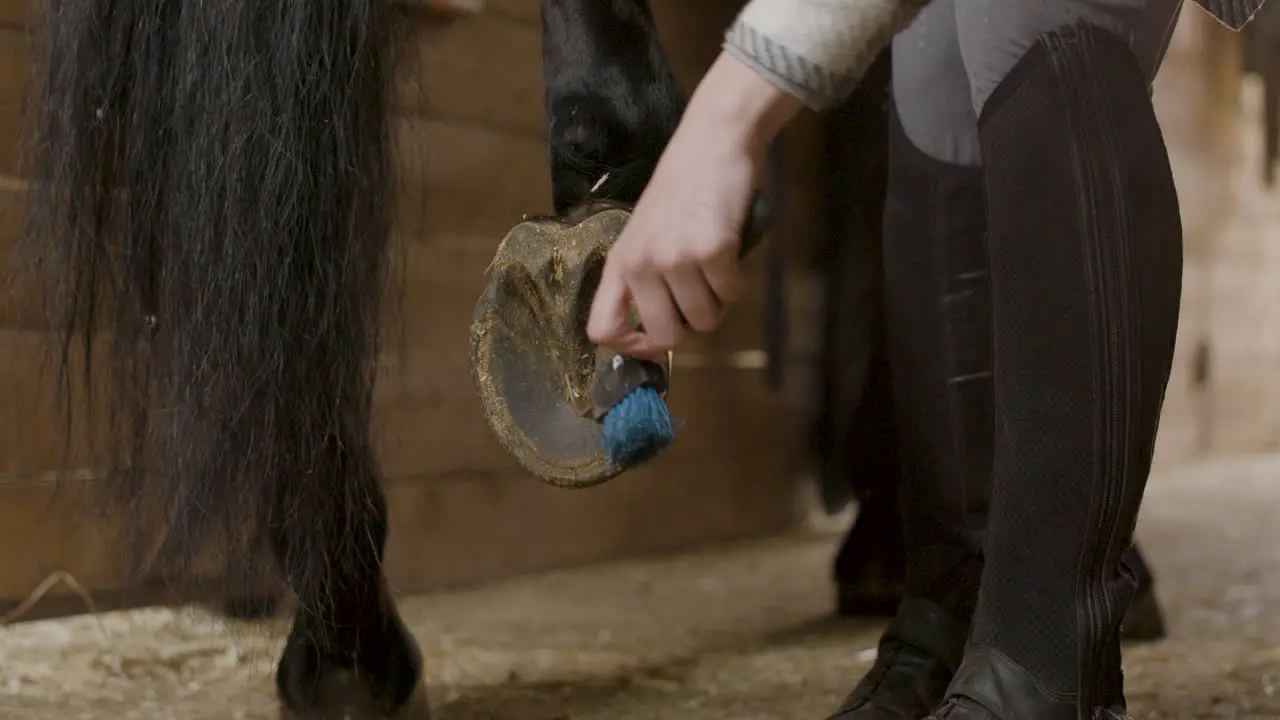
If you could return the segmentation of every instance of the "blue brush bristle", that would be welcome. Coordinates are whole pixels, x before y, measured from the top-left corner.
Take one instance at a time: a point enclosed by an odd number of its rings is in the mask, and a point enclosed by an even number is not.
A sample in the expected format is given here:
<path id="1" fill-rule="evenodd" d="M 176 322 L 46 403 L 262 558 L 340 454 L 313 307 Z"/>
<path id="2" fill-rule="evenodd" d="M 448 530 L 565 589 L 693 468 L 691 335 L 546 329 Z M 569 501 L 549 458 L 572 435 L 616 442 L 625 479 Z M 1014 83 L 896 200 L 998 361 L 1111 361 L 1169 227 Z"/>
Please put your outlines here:
<path id="1" fill-rule="evenodd" d="M 630 394 L 608 412 L 603 419 L 602 439 L 603 449 L 611 463 L 622 468 L 630 468 L 647 462 L 674 440 L 674 428 L 667 406 L 657 391 L 650 387 L 641 387 Z"/>

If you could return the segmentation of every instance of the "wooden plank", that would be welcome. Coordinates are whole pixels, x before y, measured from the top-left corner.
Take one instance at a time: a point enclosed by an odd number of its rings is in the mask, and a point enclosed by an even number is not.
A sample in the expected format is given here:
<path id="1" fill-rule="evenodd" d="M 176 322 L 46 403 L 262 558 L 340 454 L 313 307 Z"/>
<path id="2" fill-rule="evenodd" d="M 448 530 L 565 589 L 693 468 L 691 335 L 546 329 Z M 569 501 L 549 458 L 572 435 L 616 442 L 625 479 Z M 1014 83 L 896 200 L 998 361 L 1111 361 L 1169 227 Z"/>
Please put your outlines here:
<path id="1" fill-rule="evenodd" d="M 401 231 L 409 235 L 438 236 L 446 234 L 480 239 L 485 246 L 494 247 L 509 230 L 527 214 L 544 214 L 551 210 L 550 180 L 542 141 L 535 138 L 502 133 L 474 126 L 453 124 L 434 120 L 404 119 L 396 125 L 402 171 L 399 209 L 397 218 Z"/>
<path id="2" fill-rule="evenodd" d="M 17 253 L 19 242 L 25 230 L 26 216 L 26 190 L 21 188 L 22 183 L 0 176 L 0 329 L 40 330 L 46 327 L 41 301 L 39 287 L 32 276 L 28 261 Z"/>
<path id="3" fill-rule="evenodd" d="M 50 347 L 43 332 L 3 331 L 0 335 L 0 396 L 6 399 L 0 406 L 0 476 L 36 474 L 64 467 L 90 467 L 94 465 L 89 450 L 89 425 L 77 420 L 69 445 L 63 434 L 58 418 L 54 392 L 56 387 Z M 77 419 L 83 419 L 83 395 L 76 394 Z M 72 371 L 78 373 L 77 363 L 73 363 Z"/>
<path id="4" fill-rule="evenodd" d="M 24 90 L 28 82 L 29 70 L 28 42 L 21 31 L 0 27 L 0 175 L 13 174 L 17 169 L 19 150 L 19 141 L 22 124 L 22 109 Z"/>
<path id="5" fill-rule="evenodd" d="M 504 472 L 419 476 L 387 483 L 391 533 L 386 557 L 388 577 L 400 594 L 583 563 L 680 549 L 708 542 L 758 536 L 788 529 L 797 521 L 795 454 L 782 442 L 767 457 L 748 460 L 727 453 L 635 471 L 604 486 L 584 491 L 557 490 L 520 473 Z M 117 602 L 164 600 L 164 592 L 128 593 L 125 586 L 115 532 L 93 509 L 93 491 L 87 482 L 66 482 L 58 489 L 45 477 L 0 481 L 0 547 L 27 547 L 26 553 L 0 553 L 0 607 L 25 597 L 52 572 L 66 571 L 96 596 L 105 592 Z M 66 589 L 52 590 L 50 602 L 65 601 Z"/>
<path id="6" fill-rule="evenodd" d="M 120 611 L 143 607 L 170 606 L 200 601 L 185 599 L 165 585 L 147 585 L 138 587 L 101 589 L 90 593 L 93 606 L 100 613 Z M 84 599 L 77 595 L 51 591 L 33 604 L 27 604 L 27 598 L 0 599 L 0 615 L 8 615 L 22 605 L 24 612 L 13 622 L 29 622 L 85 614 L 87 609 Z"/>
<path id="7" fill-rule="evenodd" d="M 401 243 L 403 270 L 396 278 L 401 285 L 387 316 L 383 371 L 377 398 L 375 422 L 387 471 L 391 476 L 492 467 L 495 447 L 483 422 L 471 383 L 467 353 L 472 308 L 487 284 L 486 272 L 494 249 L 482 238 L 440 237 L 434 241 Z M 59 467 L 63 448 L 52 407 L 52 378 L 45 373 L 51 368 L 36 297 L 31 293 L 11 294 L 0 319 L 10 327 L 38 330 L 0 330 L 0 390 L 8 399 L 0 413 L 0 473 L 21 474 L 41 472 Z M 762 282 L 749 282 L 747 294 L 717 331 L 690 344 L 687 352 L 728 354 L 761 347 Z M 85 459 L 85 436 L 76 434 L 73 458 Z M 697 374 L 681 373 L 680 388 L 703 383 Z M 751 260 L 750 274 L 758 277 L 762 255 Z M 751 394 L 760 389 L 758 379 L 744 382 Z M 429 443 L 422 435 L 424 428 L 437 428 Z M 724 399 L 712 394 L 704 402 L 718 405 Z M 716 392 L 737 392 L 736 385 Z M 731 371 L 736 378 L 746 371 Z"/>
<path id="8" fill-rule="evenodd" d="M 670 55 L 683 81 L 691 82 L 701 75 L 719 49 L 723 33 L 744 4 L 744 0 L 701 0 L 693 4 L 685 0 L 652 0 L 651 4 L 663 43 Z M 540 2 L 536 0 L 488 0 L 484 14 L 518 22 L 535 27 L 540 27 Z"/>
<path id="9" fill-rule="evenodd" d="M 517 23 L 489 12 L 445 24 L 417 21 L 414 28 L 414 47 L 397 83 L 397 103 L 407 114 L 444 120 L 455 123 L 474 123 L 481 126 L 540 138 L 544 135 L 543 102 L 544 88 L 541 69 L 540 38 L 539 28 Z"/>
<path id="10" fill-rule="evenodd" d="M 559 490 L 524 475 L 497 473 L 485 476 L 408 478 L 390 485 L 391 535 L 387 553 L 388 574 L 396 590 L 402 593 L 643 554 L 673 551 L 710 542 L 761 536 L 793 528 L 797 520 L 798 460 L 780 445 L 770 455 L 748 462 L 727 453 L 679 463 L 666 462 L 626 475 L 600 487 L 579 491 Z"/>
<path id="11" fill-rule="evenodd" d="M 20 28 L 26 23 L 28 11 L 27 8 L 29 0 L 0 0 L 0 26 L 6 26 L 14 28 Z"/>
<path id="12" fill-rule="evenodd" d="M 660 38 L 679 80 L 691 91 L 720 51 L 724 33 L 743 4 L 743 0 L 704 0 L 694 3 L 683 0 L 652 0 L 651 5 Z"/>
<path id="13" fill-rule="evenodd" d="M 485 12 L 494 15 L 528 24 L 536 25 L 540 20 L 541 6 L 539 0 L 487 0 Z"/>
<path id="14" fill-rule="evenodd" d="M 49 575 L 60 570 L 71 573 L 85 588 L 100 589 L 119 587 L 121 578 L 119 557 L 109 539 L 112 534 L 110 526 L 93 508 L 93 495 L 87 482 L 72 480 L 57 486 L 49 476 L 0 478 L 0 548 L 25 548 L 24 552 L 0 551 L 0 599 L 22 599 Z M 64 587 L 52 594 L 65 594 Z"/>

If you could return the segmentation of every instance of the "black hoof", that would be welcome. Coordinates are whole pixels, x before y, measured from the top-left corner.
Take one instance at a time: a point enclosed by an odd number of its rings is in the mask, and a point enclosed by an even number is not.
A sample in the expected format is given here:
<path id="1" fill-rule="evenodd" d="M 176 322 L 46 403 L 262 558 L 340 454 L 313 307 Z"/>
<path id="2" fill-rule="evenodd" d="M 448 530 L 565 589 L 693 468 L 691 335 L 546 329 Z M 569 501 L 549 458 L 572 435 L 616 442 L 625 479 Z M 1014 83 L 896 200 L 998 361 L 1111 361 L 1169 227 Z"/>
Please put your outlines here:
<path id="1" fill-rule="evenodd" d="M 421 654 L 415 641 L 393 609 L 388 615 L 369 624 L 348 637 L 359 638 L 356 649 L 327 651 L 314 641 L 315 635 L 307 631 L 302 621 L 295 622 L 277 669 L 277 690 L 287 713 L 297 720 L 371 720 L 393 717 L 408 705 L 420 683 L 422 670 Z"/>
<path id="2" fill-rule="evenodd" d="M 836 613 L 845 617 L 890 617 L 896 614 L 904 594 L 905 553 L 903 543 L 901 522 L 895 508 L 868 503 L 859 513 L 836 558 L 834 570 L 837 599 Z"/>
<path id="3" fill-rule="evenodd" d="M 1123 640 L 1134 642 L 1142 642 L 1159 640 L 1165 637 L 1166 631 L 1162 613 L 1154 591 L 1154 575 L 1140 549 L 1135 543 L 1124 555 L 1123 563 L 1132 574 L 1137 586 L 1135 596 L 1131 602 L 1121 624 L 1121 636 Z"/>
<path id="4" fill-rule="evenodd" d="M 1166 632 L 1162 612 L 1152 587 L 1148 586 L 1141 589 L 1130 605 L 1122 622 L 1121 635 L 1123 640 L 1134 642 L 1149 642 L 1164 639 Z"/>

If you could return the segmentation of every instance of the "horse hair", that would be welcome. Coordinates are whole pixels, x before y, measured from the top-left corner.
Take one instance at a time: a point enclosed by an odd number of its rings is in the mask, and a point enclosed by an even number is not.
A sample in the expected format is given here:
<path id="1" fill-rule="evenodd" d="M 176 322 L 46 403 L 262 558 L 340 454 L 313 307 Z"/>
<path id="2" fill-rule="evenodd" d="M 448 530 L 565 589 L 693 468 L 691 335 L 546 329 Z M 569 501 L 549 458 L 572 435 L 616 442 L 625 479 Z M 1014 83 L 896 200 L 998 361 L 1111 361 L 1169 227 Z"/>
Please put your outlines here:
<path id="1" fill-rule="evenodd" d="M 549 160 L 555 209 L 558 214 L 589 198 L 635 203 L 647 184 L 683 112 L 686 99 L 659 38 L 647 0 L 542 0 L 542 45 Z"/>
<path id="2" fill-rule="evenodd" d="M 382 537 L 370 537 L 366 509 L 383 504 L 369 423 L 390 252 L 393 176 L 389 122 L 394 32 L 390 0 L 201 0 L 47 0 L 35 25 L 27 172 L 33 184 L 26 244 L 43 287 L 57 370 L 58 402 L 68 439 L 74 422 L 85 423 L 105 453 L 107 506 L 122 512 L 136 571 L 181 581 L 213 557 L 219 578 L 251 577 L 265 559 L 286 576 L 301 602 L 331 603 L 354 566 L 381 556 Z M 72 397 L 92 395 L 100 377 L 106 398 L 104 419 L 86 401 L 81 418 Z"/>

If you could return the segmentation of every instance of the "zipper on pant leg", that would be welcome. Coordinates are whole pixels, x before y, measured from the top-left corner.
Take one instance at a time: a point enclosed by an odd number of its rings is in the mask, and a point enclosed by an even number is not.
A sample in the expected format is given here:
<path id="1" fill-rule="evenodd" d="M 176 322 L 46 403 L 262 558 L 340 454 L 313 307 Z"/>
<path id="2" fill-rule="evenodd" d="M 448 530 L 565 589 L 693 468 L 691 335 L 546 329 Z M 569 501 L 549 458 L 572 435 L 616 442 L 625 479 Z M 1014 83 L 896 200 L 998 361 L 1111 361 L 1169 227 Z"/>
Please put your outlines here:
<path id="1" fill-rule="evenodd" d="M 1093 314 L 1095 385 L 1095 412 L 1102 422 L 1094 445 L 1103 462 L 1089 482 L 1101 485 L 1101 492 L 1092 494 L 1088 533 L 1094 536 L 1082 554 L 1078 589 L 1084 593 L 1082 620 L 1089 633 L 1080 654 L 1080 696 L 1081 720 L 1090 720 L 1105 697 L 1104 656 L 1110 633 L 1116 622 L 1110 579 L 1105 571 L 1118 533 L 1119 511 L 1128 471 L 1128 449 L 1133 439 L 1126 393 L 1141 392 L 1140 384 L 1131 382 L 1126 366 L 1135 350 L 1131 341 L 1132 308 L 1124 292 L 1130 284 L 1128 236 L 1130 229 L 1124 215 L 1125 188 L 1116 165 L 1079 146 L 1099 148 L 1107 159 L 1120 153 L 1106 102 L 1105 82 L 1083 57 L 1089 50 L 1086 39 L 1056 37 L 1049 44 L 1057 72 L 1064 80 L 1062 91 L 1069 106 L 1076 109 L 1067 115 L 1075 139 L 1071 147 L 1079 213 L 1081 251 L 1085 258 Z"/>

